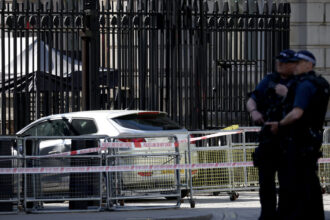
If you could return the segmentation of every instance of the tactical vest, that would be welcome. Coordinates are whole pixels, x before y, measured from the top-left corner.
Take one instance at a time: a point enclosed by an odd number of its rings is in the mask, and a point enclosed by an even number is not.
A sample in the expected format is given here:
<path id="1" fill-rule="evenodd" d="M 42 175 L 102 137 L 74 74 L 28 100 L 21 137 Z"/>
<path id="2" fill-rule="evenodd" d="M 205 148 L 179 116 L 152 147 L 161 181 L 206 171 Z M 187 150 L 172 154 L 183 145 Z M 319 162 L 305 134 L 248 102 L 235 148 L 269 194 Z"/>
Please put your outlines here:
<path id="1" fill-rule="evenodd" d="M 283 110 L 282 105 L 283 97 L 277 95 L 275 90 L 275 86 L 280 83 L 281 79 L 280 75 L 277 73 L 273 73 L 269 75 L 268 74 L 269 80 L 270 79 L 266 90 L 264 95 L 263 96 L 261 103 L 259 103 L 258 109 L 261 109 L 261 111 L 266 121 L 277 121 L 283 118 Z"/>
<path id="2" fill-rule="evenodd" d="M 329 99 L 330 89 L 329 84 L 326 79 L 325 79 L 320 75 L 316 75 L 314 71 L 308 73 L 301 76 L 298 81 L 298 85 L 306 80 L 310 81 L 316 88 L 316 92 L 311 100 L 311 102 L 308 106 L 304 111 L 302 118 L 298 122 L 298 126 L 311 127 L 311 128 L 320 130 L 322 129 L 327 109 Z"/>
<path id="3" fill-rule="evenodd" d="M 316 73 L 312 71 L 309 73 L 297 76 L 295 82 L 290 86 L 286 101 L 290 107 L 286 110 L 286 114 L 292 110 L 292 106 L 294 102 L 294 99 L 297 86 L 306 80 L 310 81 L 315 87 L 316 91 L 311 100 L 300 119 L 291 125 L 286 126 L 288 132 L 288 136 L 293 140 L 297 155 L 301 158 L 309 158 L 313 163 L 322 155 L 320 151 L 322 143 L 322 130 L 328 103 L 329 99 L 329 84 L 322 76 L 314 74 Z"/>

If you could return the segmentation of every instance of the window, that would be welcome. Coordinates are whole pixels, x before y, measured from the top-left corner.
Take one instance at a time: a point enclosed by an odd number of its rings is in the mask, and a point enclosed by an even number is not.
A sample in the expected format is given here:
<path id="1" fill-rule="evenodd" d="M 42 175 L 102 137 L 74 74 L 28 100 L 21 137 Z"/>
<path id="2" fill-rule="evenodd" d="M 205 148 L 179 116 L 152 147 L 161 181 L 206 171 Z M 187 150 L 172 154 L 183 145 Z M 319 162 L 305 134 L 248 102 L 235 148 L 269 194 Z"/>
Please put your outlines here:
<path id="1" fill-rule="evenodd" d="M 65 119 L 62 119 L 58 120 L 48 120 L 40 123 L 29 129 L 25 132 L 24 131 L 24 135 L 33 136 L 68 136 L 72 135 L 72 132 L 70 132 L 68 121 Z"/>
<path id="2" fill-rule="evenodd" d="M 169 118 L 164 114 L 153 114 L 155 113 L 148 114 L 142 113 L 144 114 L 135 114 L 118 117 L 113 119 L 113 120 L 121 126 L 127 128 L 139 130 L 172 130 L 181 129 L 181 127 L 176 123 Z"/>
<path id="3" fill-rule="evenodd" d="M 97 132 L 97 128 L 94 121 L 90 119 L 73 119 L 71 123 L 73 132 L 76 135 L 81 135 L 92 134 Z"/>

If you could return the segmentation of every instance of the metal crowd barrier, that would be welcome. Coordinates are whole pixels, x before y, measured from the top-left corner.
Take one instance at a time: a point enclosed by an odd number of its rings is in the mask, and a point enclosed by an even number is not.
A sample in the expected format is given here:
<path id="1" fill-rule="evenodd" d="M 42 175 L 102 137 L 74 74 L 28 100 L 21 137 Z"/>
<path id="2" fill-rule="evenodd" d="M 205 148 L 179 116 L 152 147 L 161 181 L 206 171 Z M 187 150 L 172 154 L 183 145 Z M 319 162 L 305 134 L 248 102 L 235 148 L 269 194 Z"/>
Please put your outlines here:
<path id="1" fill-rule="evenodd" d="M 102 196 L 102 173 L 83 173 L 67 172 L 64 170 L 57 173 L 35 173 L 23 174 L 24 192 L 24 207 L 26 212 L 66 212 L 69 210 L 74 212 L 89 211 L 97 211 L 101 210 Z M 64 168 L 73 167 L 85 167 L 102 166 L 102 155 L 98 153 L 92 155 L 88 154 L 80 155 L 60 155 L 64 152 L 96 147 L 100 146 L 100 137 L 83 136 L 65 137 L 27 137 L 23 139 L 23 148 L 24 168 L 45 168 L 60 167 Z M 57 203 L 62 202 L 61 209 L 51 203 Z"/>
<path id="2" fill-rule="evenodd" d="M 171 134 L 167 135 L 161 134 L 153 134 L 151 135 L 119 136 L 119 137 L 110 138 L 111 143 L 120 140 L 126 140 L 153 139 L 157 142 L 172 143 L 172 146 L 155 148 L 151 147 L 142 147 L 136 146 L 132 149 L 109 149 L 105 157 L 107 166 L 128 166 L 129 168 L 133 166 L 146 166 L 146 170 L 141 170 L 135 171 L 134 168 L 123 171 L 113 172 L 107 172 L 107 205 L 110 210 L 154 209 L 180 207 L 181 201 L 181 193 L 182 181 L 179 179 L 187 179 L 184 171 L 163 168 L 168 165 L 172 166 L 185 162 L 181 156 L 179 148 L 180 144 L 177 135 Z M 164 197 L 170 200 L 172 199 L 176 200 L 176 204 L 172 205 L 146 206 L 137 206 L 131 203 L 125 203 L 125 201 L 134 199 L 157 198 L 163 199 Z M 161 168 L 156 170 L 152 169 L 152 166 L 160 166 Z M 186 139 L 187 132 L 182 136 Z M 151 146 L 154 142 L 148 142 Z M 140 142 L 135 142 L 138 146 Z"/>
<path id="3" fill-rule="evenodd" d="M 21 184 L 20 179 L 20 174 L 5 174 L 0 176 L 0 214 L 16 213 L 19 211 L 20 197 Z M 6 167 L 18 168 L 21 162 L 21 158 L 13 152 L 13 147 L 17 137 L 11 136 L 0 136 L 0 168 L 8 168 Z"/>
<path id="4" fill-rule="evenodd" d="M 191 149 L 191 154 L 197 154 L 198 164 L 221 163 L 218 165 L 229 163 L 233 165 L 238 162 L 243 164 L 247 162 L 252 162 L 251 155 L 257 145 L 256 141 L 256 132 L 259 128 L 245 128 L 238 130 L 236 135 L 234 131 L 227 135 L 216 137 L 214 137 L 196 142 L 196 147 Z M 198 175 L 191 179 L 191 190 L 193 195 L 204 192 L 211 192 L 215 195 L 217 195 L 221 192 L 226 192 L 230 195 L 230 199 L 235 200 L 238 196 L 237 190 L 247 190 L 256 189 L 258 185 L 257 169 L 253 167 L 251 164 L 243 165 L 238 167 L 228 166 L 211 168 L 203 169 L 205 168 L 198 169 Z M 213 134 L 219 132 L 219 130 L 214 131 L 198 131 L 190 132 L 190 134 L 196 137 Z"/>
<path id="5" fill-rule="evenodd" d="M 325 127 L 323 134 L 323 139 L 322 152 L 323 156 L 319 162 L 318 176 L 319 174 L 320 181 L 322 185 L 329 194 L 330 192 L 330 127 Z"/>
<path id="6" fill-rule="evenodd" d="M 211 192 L 216 196 L 221 192 L 227 192 L 232 200 L 238 199 L 238 191 L 254 190 L 258 189 L 258 175 L 257 168 L 253 167 L 251 155 L 257 146 L 257 134 L 258 128 L 249 127 L 231 131 L 224 134 L 218 130 L 208 131 L 197 131 L 180 134 L 170 133 L 112 137 L 104 136 L 44 137 L 0 137 L 0 202 L 0 213 L 14 213 L 19 211 L 21 206 L 26 212 L 66 212 L 111 210 L 152 209 L 180 207 L 181 203 L 181 196 L 189 195 L 191 208 L 195 206 L 194 196 L 200 193 Z M 323 136 L 323 156 L 319 161 L 319 168 L 318 172 L 321 184 L 329 190 L 330 184 L 330 127 L 326 127 Z M 158 206 L 138 206 L 135 201 L 148 198 L 159 199 L 164 201 L 164 197 L 173 200 L 173 204 L 159 202 Z M 1 168 L 9 168 L 16 171 L 11 173 Z M 79 171 L 80 167 L 84 169 L 83 173 Z M 20 169 L 26 171 L 15 173 Z"/>
<path id="7" fill-rule="evenodd" d="M 234 200 L 238 198 L 238 194 L 237 191 L 248 190 L 255 190 L 259 188 L 258 179 L 258 170 L 252 165 L 252 154 L 258 145 L 257 141 L 258 127 L 248 127 L 244 128 L 239 128 L 243 132 L 236 134 L 232 134 L 218 137 L 214 137 L 196 142 L 196 148 L 191 149 L 190 155 L 197 152 L 198 164 L 219 163 L 231 163 L 231 166 L 222 168 L 221 167 L 213 168 L 202 168 L 198 169 L 198 175 L 192 178 L 191 179 L 191 191 L 192 195 L 204 192 L 211 192 L 215 195 L 217 195 L 221 192 L 226 192 L 230 195 L 230 199 Z M 330 193 L 330 127 L 325 127 L 324 131 L 322 149 L 323 156 L 319 161 L 318 172 L 321 184 Z M 220 131 L 196 131 L 190 132 L 194 137 L 203 136 L 216 133 Z M 241 166 L 235 166 L 236 163 L 241 163 Z"/>

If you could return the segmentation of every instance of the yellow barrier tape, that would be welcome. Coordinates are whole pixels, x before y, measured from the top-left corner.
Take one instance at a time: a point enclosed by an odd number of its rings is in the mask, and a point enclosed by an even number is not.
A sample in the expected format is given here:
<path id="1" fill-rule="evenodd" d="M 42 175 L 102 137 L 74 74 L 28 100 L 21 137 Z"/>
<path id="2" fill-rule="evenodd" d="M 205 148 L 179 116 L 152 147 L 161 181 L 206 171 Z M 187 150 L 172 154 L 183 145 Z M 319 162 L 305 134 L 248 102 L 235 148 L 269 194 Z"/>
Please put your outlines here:
<path id="1" fill-rule="evenodd" d="M 235 124 L 236 125 L 232 125 L 222 129 L 220 130 L 235 130 L 239 128 L 239 125 Z"/>

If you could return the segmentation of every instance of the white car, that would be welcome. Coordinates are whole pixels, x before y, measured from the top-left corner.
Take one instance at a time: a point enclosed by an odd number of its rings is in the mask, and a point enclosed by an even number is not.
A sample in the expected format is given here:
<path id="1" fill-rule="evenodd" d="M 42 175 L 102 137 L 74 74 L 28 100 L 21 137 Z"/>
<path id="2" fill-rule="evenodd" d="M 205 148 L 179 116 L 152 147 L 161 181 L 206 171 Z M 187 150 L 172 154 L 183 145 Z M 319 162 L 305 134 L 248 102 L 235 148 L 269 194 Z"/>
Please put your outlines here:
<path id="1" fill-rule="evenodd" d="M 98 111 L 84 111 L 53 115 L 45 117 L 39 119 L 17 132 L 17 135 L 26 136 L 68 136 L 91 135 L 106 135 L 110 137 L 107 141 L 116 142 L 174 142 L 174 139 L 179 142 L 179 149 L 181 156 L 180 163 L 185 163 L 189 159 L 184 155 L 188 148 L 187 140 L 188 136 L 188 131 L 180 126 L 169 118 L 165 112 L 153 111 L 127 110 L 102 110 Z M 117 149 L 115 158 L 109 156 L 106 162 L 110 165 L 126 165 L 175 164 L 174 157 L 164 156 L 160 154 L 175 153 L 174 147 L 152 148 L 137 148 L 132 149 Z M 120 186 L 121 190 L 154 190 L 158 191 L 164 189 L 174 182 L 176 173 L 172 170 L 160 170 L 162 171 L 130 172 L 121 172 L 120 179 Z M 72 140 L 63 138 L 64 139 L 57 139 L 40 141 L 38 151 L 38 155 L 47 155 L 67 152 L 71 151 Z M 43 178 L 43 187 L 44 192 L 48 192 L 62 190 L 69 187 L 68 181 L 69 175 L 62 175 L 49 175 Z M 61 161 L 55 160 L 52 165 L 52 160 L 47 160 L 43 166 L 68 166 L 72 165 L 69 160 Z M 150 153 L 159 153 L 160 157 L 146 157 L 142 156 Z M 181 182 L 186 182 L 187 175 L 181 170 Z M 146 138 L 128 138 L 135 135 L 142 135 Z M 193 170 L 193 175 L 197 175 L 197 171 Z M 196 155 L 192 159 L 194 160 L 198 159 Z M 140 156 L 131 156 L 139 154 Z M 129 136 L 126 139 L 125 135 Z"/>

